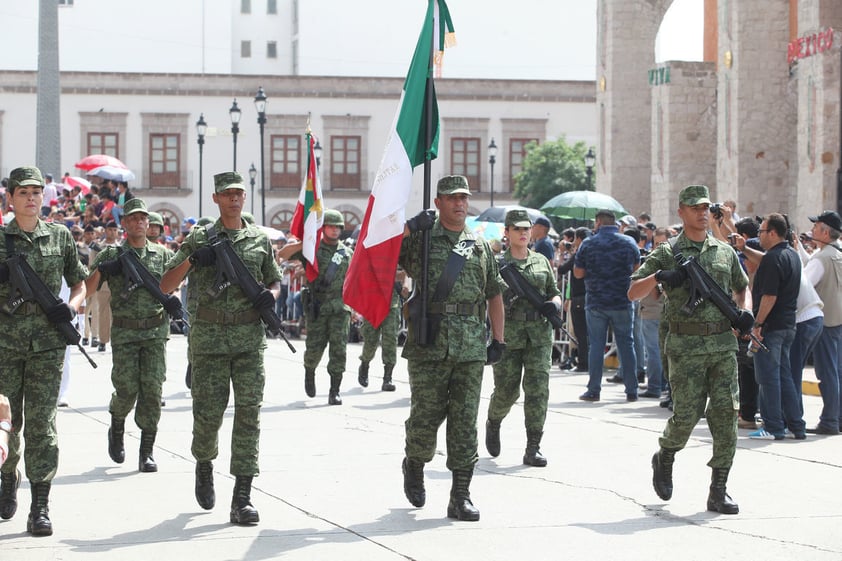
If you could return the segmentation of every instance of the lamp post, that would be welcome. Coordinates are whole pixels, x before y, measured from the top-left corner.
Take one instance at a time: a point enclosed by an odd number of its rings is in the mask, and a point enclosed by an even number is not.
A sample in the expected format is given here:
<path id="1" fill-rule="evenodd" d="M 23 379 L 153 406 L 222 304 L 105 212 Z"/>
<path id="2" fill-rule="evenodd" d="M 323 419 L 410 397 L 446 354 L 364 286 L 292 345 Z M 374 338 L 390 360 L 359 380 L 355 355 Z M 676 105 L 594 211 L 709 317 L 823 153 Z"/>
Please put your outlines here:
<path id="1" fill-rule="evenodd" d="M 585 166 L 586 170 L 587 186 L 590 191 L 592 188 L 592 182 L 593 170 L 595 163 L 595 154 L 593 148 L 594 147 L 590 147 L 584 157 Z"/>
<path id="2" fill-rule="evenodd" d="M 261 195 L 261 224 L 266 225 L 265 208 L 265 161 L 264 138 L 264 126 L 266 122 L 266 118 L 265 113 L 267 98 L 261 85 L 254 99 L 255 107 L 257 111 L 260 136 L 260 156 L 261 166 L 260 170 L 261 180 L 261 185 L 260 189 Z"/>
<path id="3" fill-rule="evenodd" d="M 203 117 L 203 113 L 201 113 L 199 119 L 196 123 L 196 128 L 198 136 L 197 140 L 199 151 L 199 170 L 198 193 L 199 196 L 198 211 L 199 218 L 202 216 L 202 200 L 203 196 L 202 181 L 203 157 L 203 146 L 205 142 L 205 136 L 207 129 L 207 124 Z"/>
<path id="4" fill-rule="evenodd" d="M 493 207 L 494 205 L 494 167 L 496 162 L 497 148 L 498 148 L 493 137 L 488 147 L 490 170 L 490 206 Z"/>
<path id="5" fill-rule="evenodd" d="M 250 182 L 251 214 L 254 215 L 254 193 L 255 181 L 257 174 L 257 170 L 253 162 L 252 162 L 248 171 Z"/>
<path id="6" fill-rule="evenodd" d="M 323 149 L 318 139 L 317 139 L 314 147 L 314 151 L 316 159 L 317 165 L 317 173 L 319 170 L 321 162 L 321 158 L 323 151 Z"/>
<path id="7" fill-rule="evenodd" d="M 232 125 L 231 130 L 233 137 L 233 171 L 237 171 L 237 138 L 239 131 L 239 124 L 241 116 L 241 111 L 237 104 L 236 97 L 229 111 L 230 120 Z"/>

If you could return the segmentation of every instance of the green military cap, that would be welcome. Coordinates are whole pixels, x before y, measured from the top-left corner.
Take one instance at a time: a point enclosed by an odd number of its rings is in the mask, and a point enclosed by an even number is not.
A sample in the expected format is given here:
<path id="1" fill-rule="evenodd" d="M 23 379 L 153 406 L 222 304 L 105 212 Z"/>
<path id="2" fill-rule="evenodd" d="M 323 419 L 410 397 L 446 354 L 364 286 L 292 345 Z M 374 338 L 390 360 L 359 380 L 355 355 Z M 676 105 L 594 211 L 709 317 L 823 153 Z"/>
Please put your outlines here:
<path id="1" fill-rule="evenodd" d="M 247 224 L 255 225 L 256 223 L 254 215 L 249 212 L 243 212 L 241 213 L 241 217 L 243 221 Z"/>
<path id="2" fill-rule="evenodd" d="M 514 209 L 508 211 L 505 216 L 505 226 L 525 227 L 526 228 L 531 227 L 533 224 L 526 210 L 520 209 Z"/>
<path id="3" fill-rule="evenodd" d="M 195 226 L 205 226 L 205 225 L 214 223 L 214 220 L 210 217 L 200 217 L 200 219 L 196 222 Z"/>
<path id="4" fill-rule="evenodd" d="M 11 188 L 13 189 L 19 186 L 35 186 L 44 187 L 44 181 L 40 170 L 34 166 L 22 166 L 11 171 L 9 178 Z"/>
<path id="5" fill-rule="evenodd" d="M 323 224 L 326 225 L 339 226 L 344 228 L 344 219 L 343 215 L 339 211 L 332 209 L 325 209 L 323 216 Z"/>
<path id="6" fill-rule="evenodd" d="M 243 176 L 237 172 L 225 172 L 214 175 L 215 192 L 220 193 L 229 189 L 239 189 L 245 191 L 245 188 Z"/>
<path id="7" fill-rule="evenodd" d="M 163 227 L 164 225 L 163 218 L 162 214 L 152 211 L 149 214 L 149 225 L 157 225 Z"/>
<path id="8" fill-rule="evenodd" d="M 466 177 L 459 175 L 450 175 L 440 179 L 437 184 L 437 193 L 440 195 L 464 194 L 471 195 Z"/>
<path id="9" fill-rule="evenodd" d="M 141 199 L 136 197 L 126 201 L 123 205 L 123 214 L 126 216 L 136 213 L 144 213 L 149 215 L 146 203 Z"/>
<path id="10" fill-rule="evenodd" d="M 700 204 L 711 204 L 708 187 L 703 185 L 690 185 L 682 190 L 679 195 L 679 202 L 684 205 L 689 206 L 694 206 Z"/>

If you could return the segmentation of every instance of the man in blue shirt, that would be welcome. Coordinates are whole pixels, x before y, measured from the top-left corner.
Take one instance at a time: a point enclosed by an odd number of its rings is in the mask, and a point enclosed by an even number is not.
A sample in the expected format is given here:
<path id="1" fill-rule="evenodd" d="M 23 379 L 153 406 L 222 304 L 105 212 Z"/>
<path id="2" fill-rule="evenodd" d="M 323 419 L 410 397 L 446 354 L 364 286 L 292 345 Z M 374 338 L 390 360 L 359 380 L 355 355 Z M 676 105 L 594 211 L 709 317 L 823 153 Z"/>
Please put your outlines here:
<path id="1" fill-rule="evenodd" d="M 638 386 L 636 360 L 632 332 L 633 314 L 632 305 L 627 296 L 631 275 L 640 265 L 640 253 L 638 247 L 630 237 L 620 233 L 613 213 L 608 210 L 599 210 L 596 215 L 596 234 L 582 242 L 575 256 L 574 277 L 585 279 L 586 291 L 586 312 L 589 346 L 589 375 L 588 390 L 578 399 L 594 402 L 600 399 L 605 347 L 608 327 L 612 327 L 621 365 L 627 401 L 638 401 Z"/>
<path id="2" fill-rule="evenodd" d="M 543 255 L 548 259 L 551 265 L 553 264 L 555 251 L 553 245 L 548 236 L 551 225 L 547 218 L 541 216 L 534 221 L 533 228 L 534 251 Z"/>

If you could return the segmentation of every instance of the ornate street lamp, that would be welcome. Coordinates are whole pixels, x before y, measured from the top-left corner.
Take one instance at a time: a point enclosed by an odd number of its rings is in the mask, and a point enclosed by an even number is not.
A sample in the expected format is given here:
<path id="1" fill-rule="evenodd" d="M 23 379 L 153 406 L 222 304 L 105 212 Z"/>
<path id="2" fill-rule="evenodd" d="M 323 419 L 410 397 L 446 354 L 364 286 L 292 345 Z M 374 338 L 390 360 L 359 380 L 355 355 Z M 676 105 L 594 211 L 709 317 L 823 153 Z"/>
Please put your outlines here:
<path id="1" fill-rule="evenodd" d="M 595 153 L 592 146 L 588 150 L 588 151 L 584 157 L 585 166 L 586 170 L 587 184 L 589 190 L 593 189 L 592 188 L 592 182 L 593 170 L 595 163 Z"/>
<path id="2" fill-rule="evenodd" d="M 229 111 L 230 120 L 232 125 L 231 130 L 233 137 L 233 171 L 237 171 L 237 138 L 239 131 L 239 124 L 241 116 L 241 111 L 237 104 L 236 97 Z"/>
<path id="3" fill-rule="evenodd" d="M 264 127 L 266 123 L 266 117 L 265 113 L 267 98 L 261 85 L 254 99 L 255 108 L 257 109 L 260 138 L 260 156 L 261 166 L 260 170 L 261 180 L 261 224 L 266 224 L 265 199 L 266 192 L 265 179 L 265 161 L 264 138 Z"/>
<path id="4" fill-rule="evenodd" d="M 198 214 L 200 218 L 202 215 L 202 205 L 203 191 L 202 184 L 203 156 L 203 146 L 205 142 L 205 136 L 207 129 L 207 124 L 203 117 L 203 113 L 201 113 L 199 119 L 196 123 L 196 128 L 198 136 L 197 142 L 199 149 L 199 171 L 198 194 L 199 198 L 198 209 Z"/>
<path id="5" fill-rule="evenodd" d="M 490 206 L 493 207 L 494 205 L 494 168 L 496 161 L 497 150 L 498 148 L 493 137 L 488 147 L 490 170 Z"/>
<path id="6" fill-rule="evenodd" d="M 254 216 L 254 193 L 255 181 L 257 174 L 257 170 L 253 162 L 252 162 L 248 171 L 250 182 L 251 212 Z"/>
<path id="7" fill-rule="evenodd" d="M 323 149 L 318 139 L 317 139 L 314 147 L 314 151 L 316 159 L 317 165 L 317 172 L 321 164 L 321 159 L 323 151 Z"/>

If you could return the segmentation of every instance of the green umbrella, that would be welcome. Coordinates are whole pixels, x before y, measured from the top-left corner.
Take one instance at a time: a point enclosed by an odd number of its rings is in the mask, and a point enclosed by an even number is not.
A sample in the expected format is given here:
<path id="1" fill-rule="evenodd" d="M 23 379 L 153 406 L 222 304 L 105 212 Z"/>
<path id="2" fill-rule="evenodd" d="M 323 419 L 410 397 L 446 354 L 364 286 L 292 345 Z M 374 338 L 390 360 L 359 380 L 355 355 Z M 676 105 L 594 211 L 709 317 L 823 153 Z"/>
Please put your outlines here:
<path id="1" fill-rule="evenodd" d="M 612 211 L 618 219 L 629 214 L 617 200 L 607 194 L 591 191 L 568 191 L 554 197 L 541 206 L 540 210 L 548 215 L 562 219 L 587 220 L 594 220 L 598 210 L 607 209 Z"/>

